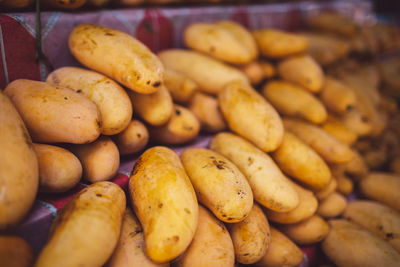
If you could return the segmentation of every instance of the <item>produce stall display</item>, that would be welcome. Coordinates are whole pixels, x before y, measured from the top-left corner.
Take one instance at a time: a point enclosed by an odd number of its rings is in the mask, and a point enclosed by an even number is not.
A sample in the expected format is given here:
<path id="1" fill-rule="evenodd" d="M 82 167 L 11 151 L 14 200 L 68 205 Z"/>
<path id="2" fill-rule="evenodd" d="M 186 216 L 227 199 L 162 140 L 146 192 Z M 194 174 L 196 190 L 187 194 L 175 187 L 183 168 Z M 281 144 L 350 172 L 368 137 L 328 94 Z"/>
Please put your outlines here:
<path id="1" fill-rule="evenodd" d="M 316 266 L 320 264 L 335 264 L 339 266 L 397 266 L 400 261 L 398 238 L 400 226 L 399 128 L 400 122 L 397 105 L 399 94 L 398 65 L 400 60 L 395 53 L 400 47 L 400 36 L 395 27 L 374 20 L 370 4 L 363 2 L 333 2 L 320 4 L 307 3 L 213 7 L 119 10 L 71 13 L 43 12 L 41 37 L 44 56 L 37 57 L 34 13 L 0 14 L 2 37 L 2 61 L 0 123 L 2 197 L 0 207 L 0 260 L 25 266 L 211 266 Z M 16 64 L 9 55 L 22 57 Z"/>

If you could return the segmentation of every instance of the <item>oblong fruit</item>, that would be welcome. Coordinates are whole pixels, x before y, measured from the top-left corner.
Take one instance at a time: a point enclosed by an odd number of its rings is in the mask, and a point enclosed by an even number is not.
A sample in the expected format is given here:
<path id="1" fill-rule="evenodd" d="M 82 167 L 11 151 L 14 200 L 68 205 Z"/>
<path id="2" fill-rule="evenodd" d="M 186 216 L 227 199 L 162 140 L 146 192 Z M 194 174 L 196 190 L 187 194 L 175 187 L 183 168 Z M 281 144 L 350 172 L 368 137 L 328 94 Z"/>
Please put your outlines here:
<path id="1" fill-rule="evenodd" d="M 148 94 L 142 94 L 131 91 L 128 92 L 130 98 L 132 102 L 133 106 L 134 113 L 141 117 L 145 121 L 153 126 L 157 126 L 165 124 L 170 118 L 172 114 L 173 110 L 173 102 L 170 94 L 167 88 L 163 84 L 156 93 Z"/>
<path id="2" fill-rule="evenodd" d="M 89 144 L 71 146 L 70 148 L 73 153 L 78 157 L 82 164 L 83 170 L 83 177 L 92 183 L 102 181 L 109 180 L 115 176 L 118 170 L 120 163 L 120 155 L 117 147 L 113 141 L 107 136 L 103 136 L 95 141 Z"/>
<path id="3" fill-rule="evenodd" d="M 270 241 L 270 233 L 269 224 L 267 218 L 260 207 L 255 202 L 253 207 L 247 218 L 240 222 L 228 225 L 228 227 L 233 243 L 235 250 L 235 257 L 237 261 L 243 264 L 251 264 L 260 260 L 266 254 Z"/>
<path id="4" fill-rule="evenodd" d="M 144 94 L 155 93 L 163 83 L 164 68 L 158 57 L 154 54 L 141 42 L 132 36 L 123 32 L 105 27 L 89 24 L 81 24 L 74 28 L 69 37 L 69 47 L 71 52 L 78 61 L 89 68 L 104 74 L 119 82 L 131 90 Z"/>
<path id="5" fill-rule="evenodd" d="M 0 199 L 0 230 L 4 230 L 16 224 L 22 220 L 31 207 L 35 199 L 39 183 L 39 170 L 37 158 L 33 148 L 31 139 L 22 119 L 17 110 L 7 96 L 0 90 L 0 145 L 1 149 L 0 158 L 0 187 L 3 193 Z"/>
<path id="6" fill-rule="evenodd" d="M 278 212 L 268 209 L 264 209 L 266 213 L 268 219 L 273 222 L 281 223 L 286 224 L 290 224 L 297 223 L 306 219 L 314 215 L 316 211 L 318 206 L 318 202 L 316 198 L 312 192 L 292 182 L 293 186 L 296 190 L 299 197 L 299 205 L 291 211 L 285 212 Z"/>
<path id="7" fill-rule="evenodd" d="M 145 253 L 144 249 L 145 245 L 143 231 L 138 220 L 131 210 L 130 208 L 126 208 L 121 228 L 121 234 L 117 245 L 111 257 L 108 262 L 107 267 L 129 267 L 133 266 L 142 267 L 170 267 L 169 263 L 158 264 L 150 260 Z"/>
<path id="8" fill-rule="evenodd" d="M 216 24 L 204 23 L 193 23 L 184 30 L 184 39 L 186 46 L 192 49 L 209 55 L 222 61 L 234 64 L 242 64 L 247 63 L 254 59 L 255 55 L 245 46 L 241 39 L 234 35 L 228 30 Z M 250 32 L 249 34 L 251 39 Z"/>
<path id="9" fill-rule="evenodd" d="M 400 253 L 400 213 L 394 209 L 388 206 L 379 203 L 375 201 L 365 200 L 357 200 L 359 201 L 350 202 L 347 206 L 346 210 L 343 214 L 343 217 L 353 222 L 362 226 L 372 232 L 375 233 L 388 242 Z"/>
<path id="10" fill-rule="evenodd" d="M 399 211 L 400 211 L 400 179 L 399 175 L 391 173 L 373 172 L 364 177 L 359 183 L 359 187 L 362 193 L 367 197 L 387 205 Z"/>
<path id="11" fill-rule="evenodd" d="M 114 81 L 99 73 L 81 68 L 75 67 L 63 67 L 51 72 L 45 81 L 60 86 L 66 87 L 84 95 L 96 104 L 101 114 L 102 126 L 102 134 L 109 135 L 113 135 L 118 133 L 125 129 L 131 120 L 132 116 L 132 104 L 125 90 Z"/>
<path id="12" fill-rule="evenodd" d="M 283 127 L 281 119 L 276 110 L 255 90 L 248 85 L 240 82 L 231 82 L 218 94 L 218 101 L 222 112 L 229 127 L 235 132 L 248 140 L 265 152 L 273 151 L 281 144 L 283 136 Z"/>
<path id="13" fill-rule="evenodd" d="M 284 212 L 292 210 L 299 204 L 299 198 L 297 192 L 288 179 L 281 171 L 268 154 L 265 153 L 243 138 L 231 133 L 224 132 L 216 135 L 211 141 L 210 148 L 225 156 L 237 166 L 246 177 L 252 189 L 255 200 L 262 205 L 272 210 L 279 212 Z"/>
<path id="14" fill-rule="evenodd" d="M 258 46 L 262 55 L 266 57 L 279 58 L 299 53 L 305 52 L 308 48 L 309 44 L 308 39 L 300 35 L 282 31 L 274 29 L 261 29 L 252 32 Z"/>
<path id="15" fill-rule="evenodd" d="M 312 244 L 317 243 L 323 240 L 328 233 L 330 228 L 329 224 L 323 219 L 317 215 L 313 215 L 313 216 L 296 224 L 292 224 L 282 225 L 279 229 L 297 244 L 302 245 L 308 245 Z"/>
<path id="16" fill-rule="evenodd" d="M 326 161 L 332 163 L 342 164 L 350 162 L 354 156 L 352 151 L 350 147 L 329 134 L 322 128 L 313 124 L 293 119 L 284 119 L 283 121 L 285 129 L 293 133 L 304 142 L 312 148 Z"/>
<path id="17" fill-rule="evenodd" d="M 12 82 L 7 86 L 4 92 L 8 95 L 13 102 L 25 123 L 34 141 L 48 143 L 62 142 L 80 144 L 92 142 L 100 136 L 101 128 L 101 120 L 99 111 L 96 105 L 86 97 L 67 88 L 57 86 L 47 83 L 38 81 L 18 79 Z"/>
<path id="18" fill-rule="evenodd" d="M 194 267 L 213 266 L 230 267 L 234 265 L 235 259 L 233 243 L 228 231 L 223 223 L 216 218 L 205 208 L 199 205 L 198 218 L 198 224 L 193 240 L 188 248 L 177 261 L 174 266 L 179 267 Z"/>
<path id="19" fill-rule="evenodd" d="M 349 267 L 369 267 L 384 266 L 391 267 L 398 266 L 400 259 L 400 254 L 385 241 L 374 234 L 355 224 L 342 219 L 330 220 L 331 229 L 327 236 L 322 243 L 323 252 L 338 266 Z"/>
<path id="20" fill-rule="evenodd" d="M 228 83 L 235 80 L 239 80 L 243 82 L 248 82 L 247 77 L 239 70 L 204 54 L 198 52 L 179 49 L 172 49 L 166 50 L 158 54 L 165 67 L 174 70 L 183 74 L 197 83 L 199 87 L 203 92 L 216 95 Z"/>
<path id="21" fill-rule="evenodd" d="M 131 198 L 131 202 L 135 212 L 139 219 L 143 228 L 146 245 L 146 253 L 150 258 L 156 262 L 166 262 L 175 258 L 183 252 L 189 245 L 193 237 L 196 230 L 198 217 L 198 207 L 196 195 L 192 185 L 185 171 L 177 154 L 169 148 L 159 146 L 148 149 L 143 153 L 134 166 L 129 182 L 129 190 Z"/>
<path id="22" fill-rule="evenodd" d="M 308 91 L 301 87 L 285 81 L 281 81 L 272 81 L 264 85 L 262 93 L 271 104 L 277 109 L 280 114 L 302 118 L 316 124 L 319 124 L 323 122 L 327 119 L 327 112 L 323 104 L 313 95 Z"/>
<path id="23" fill-rule="evenodd" d="M 255 263 L 256 266 L 263 267 L 273 267 L 282 266 L 293 267 L 297 266 L 302 262 L 303 258 L 303 253 L 298 246 L 294 243 L 285 235 L 279 231 L 274 227 L 270 227 L 270 233 L 271 235 L 270 240 L 270 244 L 266 254 L 263 256 L 259 262 Z"/>
<path id="24" fill-rule="evenodd" d="M 289 132 L 285 132 L 282 144 L 272 155 L 274 159 L 282 170 L 284 172 L 315 190 L 320 190 L 326 187 L 329 183 L 331 179 L 331 173 L 329 167 L 324 161 L 313 149 L 303 142 L 293 134 Z"/>
<path id="25" fill-rule="evenodd" d="M 54 266 L 54 263 L 61 267 L 72 266 L 103 266 L 111 255 L 117 243 L 120 233 L 122 220 L 126 205 L 126 199 L 124 191 L 117 185 L 113 183 L 104 181 L 92 184 L 81 191 L 58 213 L 52 227 L 49 240 L 41 252 L 35 265 L 37 267 L 41 267 Z"/>
<path id="26" fill-rule="evenodd" d="M 82 176 L 82 165 L 78 158 L 71 152 L 63 148 L 56 146 L 44 144 L 33 144 L 39 163 L 39 178 L 40 182 L 39 189 L 42 192 L 64 192 L 74 187 L 80 180 Z"/>
<path id="27" fill-rule="evenodd" d="M 314 93 L 321 91 L 324 84 L 324 74 L 322 68 L 308 55 L 301 55 L 287 58 L 281 61 L 278 65 L 278 71 L 280 76 L 284 79 L 303 86 L 305 88 Z"/>
<path id="28" fill-rule="evenodd" d="M 250 187 L 245 177 L 233 163 L 220 154 L 208 149 L 202 148 L 187 148 L 180 156 L 182 163 L 192 183 L 197 195 L 198 201 L 211 210 L 218 219 L 225 222 L 232 223 L 238 222 L 244 220 L 250 213 L 253 203 L 253 195 Z M 222 195 L 220 192 L 224 192 Z"/>

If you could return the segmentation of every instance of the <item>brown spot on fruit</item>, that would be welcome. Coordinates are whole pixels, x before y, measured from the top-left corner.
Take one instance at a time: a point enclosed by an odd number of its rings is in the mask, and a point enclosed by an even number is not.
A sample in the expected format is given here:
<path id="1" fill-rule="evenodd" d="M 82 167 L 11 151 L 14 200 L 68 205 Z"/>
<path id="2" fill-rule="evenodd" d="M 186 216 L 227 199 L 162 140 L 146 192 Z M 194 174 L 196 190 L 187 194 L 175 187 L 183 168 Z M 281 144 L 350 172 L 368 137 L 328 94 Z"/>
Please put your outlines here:
<path id="1" fill-rule="evenodd" d="M 153 87 L 159 87 L 161 84 L 161 82 L 159 81 L 157 81 L 153 83 Z"/>
<path id="2" fill-rule="evenodd" d="M 394 235 L 393 237 L 393 233 L 386 233 L 386 238 L 391 239 L 393 239 Z"/>

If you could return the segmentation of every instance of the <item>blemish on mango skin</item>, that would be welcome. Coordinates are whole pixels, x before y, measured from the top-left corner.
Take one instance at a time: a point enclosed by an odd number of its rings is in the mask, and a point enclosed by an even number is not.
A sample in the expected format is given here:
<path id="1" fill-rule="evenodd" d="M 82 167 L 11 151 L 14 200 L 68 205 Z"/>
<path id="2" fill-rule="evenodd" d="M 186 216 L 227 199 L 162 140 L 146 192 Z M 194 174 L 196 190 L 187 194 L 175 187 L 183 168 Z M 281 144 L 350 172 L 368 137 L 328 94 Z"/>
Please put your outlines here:
<path id="1" fill-rule="evenodd" d="M 157 82 L 154 82 L 152 86 L 155 87 L 155 88 L 160 86 L 161 84 L 161 82 L 159 81 L 155 81 Z"/>

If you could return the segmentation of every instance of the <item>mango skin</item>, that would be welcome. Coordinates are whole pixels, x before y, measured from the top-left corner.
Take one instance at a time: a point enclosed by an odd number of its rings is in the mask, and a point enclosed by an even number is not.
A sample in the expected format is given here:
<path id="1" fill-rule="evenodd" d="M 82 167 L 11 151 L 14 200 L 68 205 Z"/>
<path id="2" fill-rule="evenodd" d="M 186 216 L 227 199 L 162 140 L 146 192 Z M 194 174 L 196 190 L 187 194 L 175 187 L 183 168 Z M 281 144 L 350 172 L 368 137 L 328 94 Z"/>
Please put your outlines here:
<path id="1" fill-rule="evenodd" d="M 47 243 L 41 252 L 35 264 L 35 267 L 53 267 L 55 262 L 59 267 L 76 266 L 103 266 L 111 255 L 119 239 L 122 221 L 126 206 L 126 199 L 124 191 L 114 183 L 106 181 L 102 181 L 90 185 L 79 192 L 57 215 L 50 231 L 50 237 Z"/>
<path id="2" fill-rule="evenodd" d="M 180 255 L 189 245 L 195 233 L 198 219 L 198 205 L 196 195 L 190 180 L 187 175 L 177 154 L 169 148 L 160 146 L 156 146 L 145 151 L 137 161 L 132 171 L 129 182 L 129 191 L 133 208 L 143 228 L 146 245 L 145 251 L 149 258 L 156 262 L 162 263 L 170 261 Z"/>
<path id="3" fill-rule="evenodd" d="M 123 32 L 105 27 L 98 26 L 90 24 L 81 24 L 74 28 L 69 37 L 69 47 L 71 52 L 78 61 L 89 68 L 104 74 L 110 77 L 133 91 L 144 94 L 148 94 L 156 92 L 163 83 L 164 68 L 157 56 L 150 51 L 145 45 L 135 38 Z"/>
<path id="4" fill-rule="evenodd" d="M 37 157 L 32 145 L 32 141 L 23 121 L 17 110 L 9 98 L 0 90 L 0 145 L 1 149 L 0 158 L 0 193 L 0 231 L 11 228 L 21 221 L 28 212 L 34 202 L 38 188 L 39 182 L 39 167 Z"/>
<path id="5" fill-rule="evenodd" d="M 96 105 L 86 97 L 67 88 L 58 86 L 43 82 L 23 79 L 12 81 L 3 92 L 12 100 L 28 129 L 33 141 L 40 143 L 55 143 L 60 142 L 65 143 L 82 144 L 92 142 L 98 138 L 101 132 L 101 120 L 100 113 Z"/>

